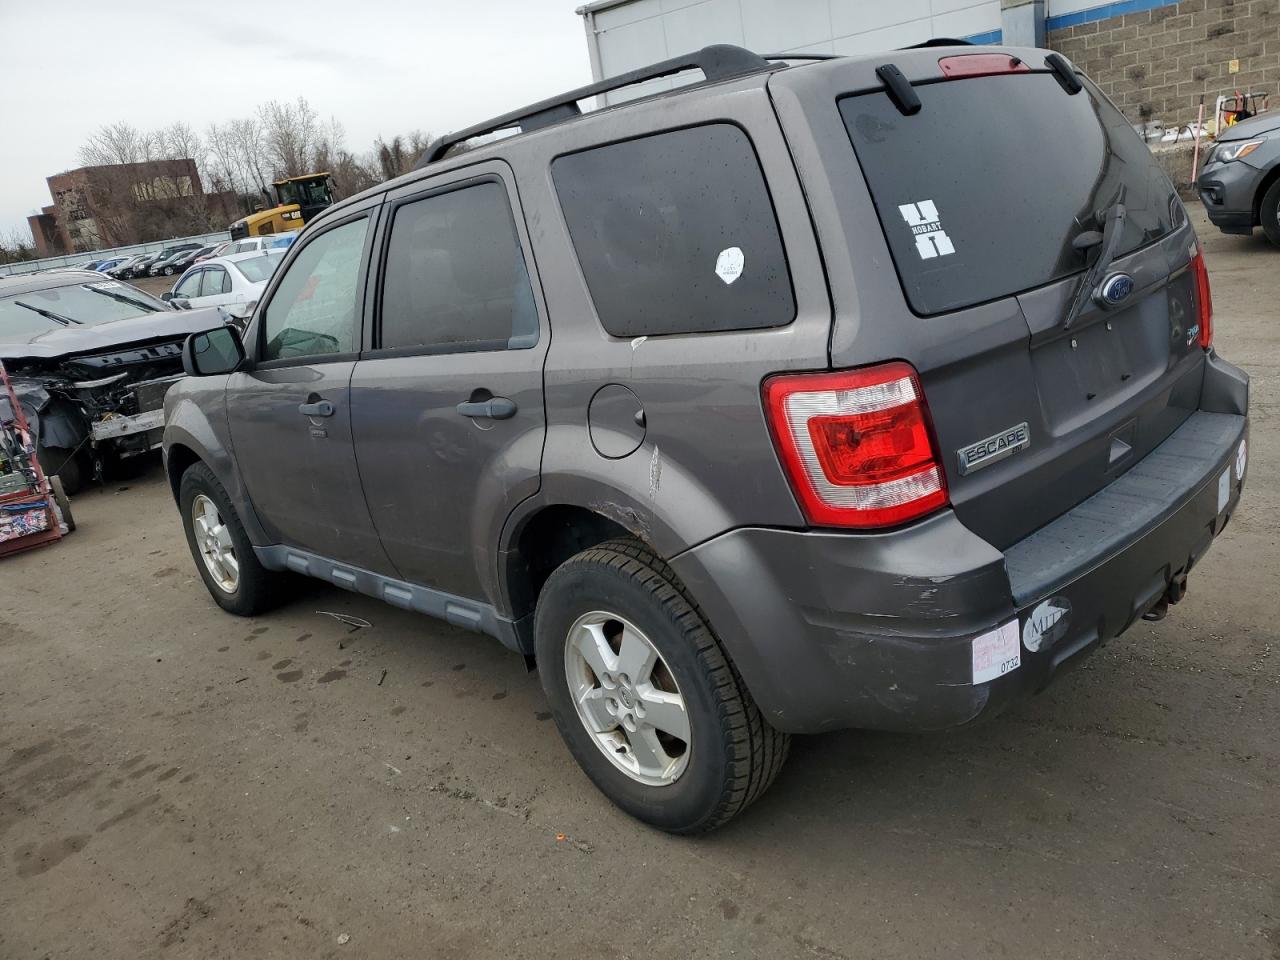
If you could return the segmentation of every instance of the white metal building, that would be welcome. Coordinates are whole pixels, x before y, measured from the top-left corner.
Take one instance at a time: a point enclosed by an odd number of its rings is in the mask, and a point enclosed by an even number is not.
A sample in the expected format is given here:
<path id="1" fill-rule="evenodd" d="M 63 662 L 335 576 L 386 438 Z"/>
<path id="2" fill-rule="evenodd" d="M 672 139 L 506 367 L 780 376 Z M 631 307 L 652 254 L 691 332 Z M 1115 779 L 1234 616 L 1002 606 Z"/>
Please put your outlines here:
<path id="1" fill-rule="evenodd" d="M 1045 46 L 1045 31 L 1060 23 L 1102 19 L 1136 9 L 1147 9 L 1171 0 L 1123 0 L 1114 3 L 1097 0 L 596 0 L 577 9 L 584 20 L 594 79 L 601 79 L 716 43 L 734 43 L 762 53 L 791 52 L 849 54 L 907 46 L 936 37 L 966 39 L 972 42 Z M 609 98 L 627 99 L 670 87 L 672 80 L 658 80 Z"/>

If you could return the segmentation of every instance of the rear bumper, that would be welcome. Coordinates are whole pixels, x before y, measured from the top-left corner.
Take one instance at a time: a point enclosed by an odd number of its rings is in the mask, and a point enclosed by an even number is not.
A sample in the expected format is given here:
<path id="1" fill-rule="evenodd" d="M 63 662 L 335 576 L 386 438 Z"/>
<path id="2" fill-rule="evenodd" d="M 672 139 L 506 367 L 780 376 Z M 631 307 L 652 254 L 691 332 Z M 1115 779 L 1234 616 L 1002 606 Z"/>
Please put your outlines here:
<path id="1" fill-rule="evenodd" d="M 960 725 L 997 711 L 1020 696 L 1042 689 L 1061 669 L 1124 630 L 1160 601 L 1170 585 L 1197 564 L 1236 508 L 1246 471 L 1247 378 L 1216 358 L 1207 367 L 1204 406 L 1153 452 L 1103 490 L 1003 553 L 973 534 L 949 510 L 903 530 L 871 535 L 755 529 L 734 530 L 675 557 L 671 564 L 695 596 L 736 663 L 757 703 L 775 726 L 791 733 L 854 727 L 917 731 Z M 975 683 L 974 640 L 1002 627 L 1016 633 L 1019 664 L 990 680 Z"/>

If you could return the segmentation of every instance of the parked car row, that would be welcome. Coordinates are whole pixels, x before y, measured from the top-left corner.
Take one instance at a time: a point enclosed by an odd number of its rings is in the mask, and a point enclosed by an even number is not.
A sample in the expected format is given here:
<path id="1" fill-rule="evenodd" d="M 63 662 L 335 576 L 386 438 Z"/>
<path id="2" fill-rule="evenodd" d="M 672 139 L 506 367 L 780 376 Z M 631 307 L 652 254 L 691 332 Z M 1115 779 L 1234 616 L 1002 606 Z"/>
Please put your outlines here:
<path id="1" fill-rule="evenodd" d="M 150 276 L 178 276 L 195 263 L 215 258 L 250 252 L 287 249 L 298 235 L 297 230 L 286 233 L 226 241 L 218 244 L 204 245 L 193 242 L 174 244 L 155 252 L 86 261 L 73 269 L 104 273 L 116 279 L 127 280 Z"/>

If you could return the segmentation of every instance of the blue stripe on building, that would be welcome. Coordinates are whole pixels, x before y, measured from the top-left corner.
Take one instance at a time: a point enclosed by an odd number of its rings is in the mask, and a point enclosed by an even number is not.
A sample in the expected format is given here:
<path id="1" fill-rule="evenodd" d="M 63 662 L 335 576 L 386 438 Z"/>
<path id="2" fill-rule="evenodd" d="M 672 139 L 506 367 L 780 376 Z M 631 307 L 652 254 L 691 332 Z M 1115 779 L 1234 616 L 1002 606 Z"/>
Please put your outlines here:
<path id="1" fill-rule="evenodd" d="M 962 38 L 971 43 L 978 44 L 998 44 L 1002 42 L 1003 37 L 1002 30 L 999 29 Z"/>
<path id="2" fill-rule="evenodd" d="M 1045 24 L 1046 29 L 1050 31 L 1148 10 L 1177 3 L 1180 0 L 1120 0 L 1120 2 L 1107 3 L 1097 7 L 1047 18 Z"/>

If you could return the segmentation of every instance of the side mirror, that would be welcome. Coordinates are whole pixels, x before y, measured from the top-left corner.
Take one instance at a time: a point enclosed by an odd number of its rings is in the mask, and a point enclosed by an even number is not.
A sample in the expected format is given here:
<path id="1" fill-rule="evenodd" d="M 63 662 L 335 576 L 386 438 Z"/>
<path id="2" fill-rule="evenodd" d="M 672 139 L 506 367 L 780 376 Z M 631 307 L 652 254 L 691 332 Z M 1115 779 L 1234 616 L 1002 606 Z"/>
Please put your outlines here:
<path id="1" fill-rule="evenodd" d="M 224 326 L 189 336 L 183 346 L 182 357 L 184 370 L 188 376 L 210 376 L 234 372 L 245 362 L 246 354 L 239 332 L 233 327 Z"/>
<path id="2" fill-rule="evenodd" d="M 174 299 L 174 295 L 172 291 L 167 291 L 162 293 L 160 299 L 164 302 L 168 303 Z"/>

